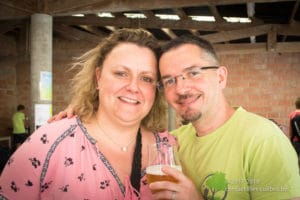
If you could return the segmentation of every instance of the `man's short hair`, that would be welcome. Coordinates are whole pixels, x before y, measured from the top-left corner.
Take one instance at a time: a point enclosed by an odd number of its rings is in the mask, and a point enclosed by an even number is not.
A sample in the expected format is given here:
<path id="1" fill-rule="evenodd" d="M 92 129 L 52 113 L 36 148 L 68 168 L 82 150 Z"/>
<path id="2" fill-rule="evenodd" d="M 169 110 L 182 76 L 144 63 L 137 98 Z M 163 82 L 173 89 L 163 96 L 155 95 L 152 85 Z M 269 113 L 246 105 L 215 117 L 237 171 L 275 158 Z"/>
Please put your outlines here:
<path id="1" fill-rule="evenodd" d="M 160 52 L 160 56 L 165 53 L 174 48 L 176 48 L 182 45 L 187 44 L 192 44 L 197 46 L 205 51 L 209 54 L 216 60 L 218 60 L 216 52 L 211 43 L 207 40 L 203 38 L 195 36 L 190 34 L 185 34 L 187 35 L 182 35 L 163 44 L 162 45 Z"/>

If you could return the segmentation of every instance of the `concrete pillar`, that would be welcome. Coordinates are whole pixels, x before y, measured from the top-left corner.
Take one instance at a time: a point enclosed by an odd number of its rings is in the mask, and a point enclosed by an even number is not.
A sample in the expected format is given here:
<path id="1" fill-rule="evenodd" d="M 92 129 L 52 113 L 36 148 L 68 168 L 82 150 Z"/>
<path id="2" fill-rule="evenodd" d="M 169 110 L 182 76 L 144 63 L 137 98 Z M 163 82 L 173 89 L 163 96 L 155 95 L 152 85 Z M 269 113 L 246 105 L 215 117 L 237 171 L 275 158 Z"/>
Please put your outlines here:
<path id="1" fill-rule="evenodd" d="M 30 116 L 31 132 L 34 131 L 37 124 L 35 122 L 36 105 L 50 105 L 52 110 L 52 59 L 53 27 L 53 20 L 52 16 L 45 14 L 35 14 L 31 16 L 30 35 L 30 48 L 31 70 L 31 109 Z"/>

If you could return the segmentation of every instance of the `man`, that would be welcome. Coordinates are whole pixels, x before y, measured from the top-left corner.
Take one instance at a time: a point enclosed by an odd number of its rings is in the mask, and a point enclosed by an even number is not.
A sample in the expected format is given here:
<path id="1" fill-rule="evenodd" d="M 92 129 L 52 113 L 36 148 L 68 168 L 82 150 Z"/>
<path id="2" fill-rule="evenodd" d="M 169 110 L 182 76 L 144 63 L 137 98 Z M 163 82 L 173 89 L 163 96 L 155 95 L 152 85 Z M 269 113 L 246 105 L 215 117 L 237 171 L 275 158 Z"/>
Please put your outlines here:
<path id="1" fill-rule="evenodd" d="M 170 199 L 230 199 L 234 200 L 247 199 L 291 199 L 300 197 L 300 179 L 296 153 L 288 139 L 275 124 L 269 120 L 249 112 L 240 107 L 235 110 L 229 104 L 222 93 L 227 81 L 227 69 L 218 62 L 216 54 L 211 45 L 206 41 L 193 36 L 183 36 L 168 42 L 163 48 L 159 63 L 161 77 L 161 83 L 167 101 L 185 121 L 192 122 L 172 132 L 178 139 L 180 147 L 180 154 L 183 171 L 186 176 L 177 171 L 165 167 L 164 171 L 177 179 L 178 183 L 164 182 L 158 182 L 150 184 L 151 190 L 163 189 L 153 195 L 157 199 L 165 198 Z M 193 184 L 195 185 L 200 194 L 195 191 Z M 189 176 L 193 183 L 188 178 Z"/>
<path id="2" fill-rule="evenodd" d="M 229 104 L 224 96 L 223 90 L 226 86 L 227 78 L 227 69 L 218 62 L 216 54 L 209 42 L 193 36 L 183 36 L 168 42 L 163 48 L 159 63 L 161 78 L 161 84 L 167 101 L 185 121 L 191 122 L 172 132 L 178 139 L 180 147 L 180 155 L 182 167 L 184 174 L 174 169 L 164 167 L 163 171 L 179 181 L 175 183 L 165 181 L 151 183 L 149 187 L 153 190 L 158 190 L 153 195 L 155 199 L 184 199 L 189 200 L 206 199 L 214 200 L 221 199 L 225 200 L 260 199 L 268 200 L 281 199 L 300 199 L 300 182 L 299 169 L 297 165 L 297 156 L 289 141 L 277 126 L 269 120 L 249 112 L 240 107 L 235 110 Z M 58 119 L 67 113 L 61 112 Z M 72 114 L 69 109 L 68 115 Z"/>

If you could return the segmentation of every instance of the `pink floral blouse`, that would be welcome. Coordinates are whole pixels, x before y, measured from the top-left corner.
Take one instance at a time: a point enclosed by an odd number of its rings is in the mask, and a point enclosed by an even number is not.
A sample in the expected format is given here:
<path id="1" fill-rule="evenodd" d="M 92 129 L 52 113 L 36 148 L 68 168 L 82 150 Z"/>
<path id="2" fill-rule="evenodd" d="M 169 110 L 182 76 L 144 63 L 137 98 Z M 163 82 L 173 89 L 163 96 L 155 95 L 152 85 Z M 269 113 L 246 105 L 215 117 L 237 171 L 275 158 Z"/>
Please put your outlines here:
<path id="1" fill-rule="evenodd" d="M 12 200 L 27 199 L 33 200 L 40 199 L 46 200 L 54 199 L 91 200 L 96 199 L 119 200 L 135 200 L 139 199 L 146 200 L 151 199 L 151 193 L 147 185 L 146 177 L 144 171 L 142 172 L 140 192 L 137 192 L 130 183 L 130 177 L 127 177 L 124 185 L 117 175 L 114 169 L 102 153 L 97 148 L 95 139 L 91 137 L 83 125 L 79 118 L 75 117 L 70 119 L 64 119 L 41 127 L 31 135 L 17 151 L 11 156 L 2 173 L 0 179 L 0 199 L 8 199 Z M 156 135 L 158 140 L 168 141 L 172 143 L 176 140 L 167 131 Z"/>

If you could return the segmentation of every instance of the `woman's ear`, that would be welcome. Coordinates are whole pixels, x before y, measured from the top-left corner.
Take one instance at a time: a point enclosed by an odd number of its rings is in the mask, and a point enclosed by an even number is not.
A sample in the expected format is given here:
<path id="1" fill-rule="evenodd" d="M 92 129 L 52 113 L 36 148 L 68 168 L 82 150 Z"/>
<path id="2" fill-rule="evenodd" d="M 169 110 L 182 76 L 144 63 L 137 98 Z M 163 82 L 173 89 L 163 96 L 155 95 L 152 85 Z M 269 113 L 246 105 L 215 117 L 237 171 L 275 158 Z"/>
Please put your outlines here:
<path id="1" fill-rule="evenodd" d="M 97 87 L 95 88 L 99 89 L 99 81 L 101 77 L 101 70 L 98 66 L 95 70 L 96 82 Z"/>
<path id="2" fill-rule="evenodd" d="M 96 78 L 97 82 L 100 78 L 101 74 L 101 69 L 98 67 L 97 66 L 95 70 Z"/>

